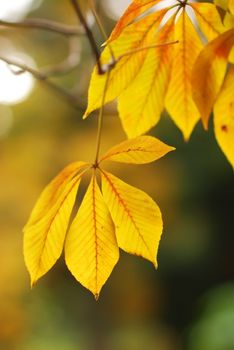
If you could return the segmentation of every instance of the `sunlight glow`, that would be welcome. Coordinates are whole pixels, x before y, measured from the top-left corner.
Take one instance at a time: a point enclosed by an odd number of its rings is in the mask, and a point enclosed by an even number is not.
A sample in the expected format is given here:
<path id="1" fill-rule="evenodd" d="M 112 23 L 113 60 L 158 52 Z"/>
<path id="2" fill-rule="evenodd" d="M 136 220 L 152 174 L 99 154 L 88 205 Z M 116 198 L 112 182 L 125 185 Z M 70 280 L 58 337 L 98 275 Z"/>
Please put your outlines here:
<path id="1" fill-rule="evenodd" d="M 28 73 L 22 73 L 18 75 L 14 74 L 14 71 L 20 71 L 17 67 L 12 66 L 10 67 L 4 62 L 0 60 L 0 82 L 1 80 L 0 89 L 0 103 L 5 104 L 16 104 L 26 99 L 30 93 L 34 85 L 34 80 L 32 76 Z M 30 59 L 30 65 L 32 66 L 31 58 L 27 56 L 22 56 L 22 55 L 15 57 L 11 55 L 9 58 L 16 59 L 22 62 L 26 62 L 28 63 Z"/>
<path id="2" fill-rule="evenodd" d="M 20 20 L 31 10 L 37 7 L 41 2 L 42 1 L 34 0 L 0 0 L 0 19 L 5 20 L 13 21 Z"/>
<path id="3" fill-rule="evenodd" d="M 109 17 L 115 20 L 119 19 L 119 18 L 121 15 L 131 2 L 131 0 L 117 0 L 119 1 L 113 0 L 102 0 L 102 4 L 104 9 L 108 16 Z"/>

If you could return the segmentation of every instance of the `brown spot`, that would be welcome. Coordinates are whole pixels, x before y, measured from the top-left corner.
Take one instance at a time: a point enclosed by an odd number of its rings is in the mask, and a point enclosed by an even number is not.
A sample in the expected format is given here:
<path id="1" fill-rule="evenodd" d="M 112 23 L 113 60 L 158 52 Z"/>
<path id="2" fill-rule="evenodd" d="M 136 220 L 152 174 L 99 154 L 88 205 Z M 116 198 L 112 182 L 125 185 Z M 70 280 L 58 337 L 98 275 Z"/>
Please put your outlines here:
<path id="1" fill-rule="evenodd" d="M 222 131 L 226 133 L 228 132 L 228 126 L 226 125 L 222 125 L 221 128 Z"/>
<path id="2" fill-rule="evenodd" d="M 217 48 L 215 54 L 216 52 L 216 55 L 222 58 L 226 58 L 228 55 L 229 51 L 227 46 L 225 46 L 225 42 L 223 45 L 221 45 Z"/>

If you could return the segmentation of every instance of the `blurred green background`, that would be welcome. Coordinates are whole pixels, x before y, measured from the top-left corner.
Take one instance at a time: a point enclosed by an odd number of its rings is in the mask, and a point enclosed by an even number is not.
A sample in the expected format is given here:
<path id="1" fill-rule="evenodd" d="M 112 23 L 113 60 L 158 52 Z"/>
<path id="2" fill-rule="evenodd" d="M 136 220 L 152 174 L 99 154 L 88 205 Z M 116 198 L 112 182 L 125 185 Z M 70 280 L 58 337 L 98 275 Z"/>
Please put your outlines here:
<path id="1" fill-rule="evenodd" d="M 76 110 L 59 96 L 47 89 L 45 84 L 36 82 L 29 96 L 20 102 L 5 103 L 0 94 L 0 164 L 0 349 L 5 350 L 166 350 L 234 350 L 234 227 L 233 222 L 234 206 L 233 202 L 234 194 L 233 171 L 216 144 L 211 126 L 207 134 L 199 123 L 188 143 L 184 143 L 181 135 L 166 114 L 151 133 L 167 143 L 175 146 L 178 150 L 152 165 L 140 166 L 112 166 L 112 171 L 128 182 L 146 191 L 156 200 L 162 211 L 164 219 L 164 232 L 159 251 L 159 268 L 156 272 L 152 265 L 142 259 L 122 253 L 120 261 L 104 287 L 98 302 L 68 272 L 62 258 L 56 265 L 31 291 L 22 253 L 22 229 L 38 196 L 47 183 L 67 164 L 75 160 L 92 160 L 94 153 L 97 122 L 95 115 L 82 122 L 82 110 L 86 107 L 87 92 L 93 60 L 85 37 L 79 37 L 71 44 L 76 47 L 78 66 L 65 76 L 54 78 L 54 82 L 74 91 L 80 110 Z M 44 67 L 62 62 L 69 54 L 69 40 L 59 35 L 39 30 L 25 30 L 0 27 L 0 55 L 14 55 L 27 54 L 30 65 L 33 58 L 35 67 Z M 77 20 L 68 1 L 29 1 L 2 1 L 0 3 L 0 18 L 20 21 L 24 16 L 47 18 L 76 26 Z M 102 147 L 103 151 L 125 138 L 113 103 L 106 108 Z M 98 10 L 108 33 L 113 27 L 114 21 L 129 1 L 102 0 L 97 2 Z M 5 78 L 0 68 L 0 85 L 5 94 L 23 92 L 24 84 L 17 88 L 17 84 Z M 93 29 L 98 43 L 103 42 L 94 24 Z M 86 2 L 80 2 L 86 12 Z M 91 25 L 94 21 L 87 11 Z"/>

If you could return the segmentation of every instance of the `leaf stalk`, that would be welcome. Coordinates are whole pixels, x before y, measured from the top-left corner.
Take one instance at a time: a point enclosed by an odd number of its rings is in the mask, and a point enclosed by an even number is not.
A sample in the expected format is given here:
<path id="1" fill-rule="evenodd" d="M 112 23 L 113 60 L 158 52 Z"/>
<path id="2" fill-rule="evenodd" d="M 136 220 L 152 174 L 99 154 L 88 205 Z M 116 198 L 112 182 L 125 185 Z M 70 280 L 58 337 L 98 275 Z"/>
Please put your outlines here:
<path id="1" fill-rule="evenodd" d="M 100 112 L 99 110 L 98 123 L 97 139 L 96 148 L 96 154 L 94 162 L 94 168 L 98 168 L 99 164 L 99 155 L 100 151 L 101 141 L 102 132 L 103 124 L 104 108 L 105 102 L 108 86 L 110 75 L 110 71 L 107 71 L 106 74 L 106 79 L 105 83 L 104 88 L 101 105 Z"/>

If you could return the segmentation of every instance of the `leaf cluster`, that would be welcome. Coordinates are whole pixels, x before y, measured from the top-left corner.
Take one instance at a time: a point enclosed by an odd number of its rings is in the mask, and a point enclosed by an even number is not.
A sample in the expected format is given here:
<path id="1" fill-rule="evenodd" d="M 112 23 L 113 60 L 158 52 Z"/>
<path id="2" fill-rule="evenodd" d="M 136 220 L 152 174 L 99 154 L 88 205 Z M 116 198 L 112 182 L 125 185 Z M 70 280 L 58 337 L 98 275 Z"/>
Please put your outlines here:
<path id="1" fill-rule="evenodd" d="M 145 133 L 159 122 L 162 112 L 166 109 L 171 118 L 182 132 L 186 141 L 188 140 L 197 123 L 201 118 L 206 129 L 208 128 L 208 121 L 213 108 L 215 113 L 215 133 L 220 146 L 230 162 L 234 167 L 234 147 L 233 142 L 234 136 L 232 128 L 233 112 L 231 106 L 227 112 L 225 97 L 219 96 L 222 84 L 226 90 L 230 88 L 230 96 L 233 95 L 233 87 L 230 86 L 233 79 L 226 77 L 227 64 L 231 59 L 229 55 L 233 45 L 233 1 L 221 2 L 223 7 L 228 10 L 223 19 L 220 15 L 219 11 L 215 4 L 205 2 L 175 1 L 174 5 L 149 13 L 145 11 L 164 1 L 134 0 L 121 18 L 114 29 L 101 56 L 102 64 L 107 65 L 113 59 L 110 55 L 110 47 L 116 58 L 116 63 L 110 74 L 110 81 L 106 96 L 106 103 L 118 98 L 118 111 L 124 129 L 128 137 L 135 137 Z M 95 68 L 92 75 L 89 91 L 89 99 L 85 117 L 101 106 L 102 88 L 106 79 Z M 217 44 L 206 45 L 219 37 Z M 232 105 L 233 97 L 230 97 L 229 105 Z M 226 108 L 226 114 L 222 113 Z"/>
<path id="2" fill-rule="evenodd" d="M 145 164 L 157 160 L 174 149 L 155 138 L 148 136 L 142 136 L 135 139 L 126 141 L 110 149 L 95 165 L 82 162 L 73 163 L 67 167 L 48 185 L 41 195 L 24 230 L 24 252 L 26 264 L 31 276 L 31 285 L 35 284 L 38 279 L 50 270 L 62 253 L 64 246 L 66 264 L 73 275 L 81 284 L 87 288 L 98 298 L 100 291 L 118 260 L 120 248 L 129 253 L 144 257 L 156 266 L 156 255 L 162 231 L 162 221 L 160 209 L 154 201 L 145 193 L 127 184 L 113 175 L 102 169 L 102 163 L 107 160 L 117 162 L 132 164 Z M 91 170 L 92 174 L 89 186 L 74 219 L 70 225 L 70 218 L 74 205 L 80 183 L 85 174 Z M 98 173 L 101 177 L 102 191 L 100 189 L 97 178 Z"/>

